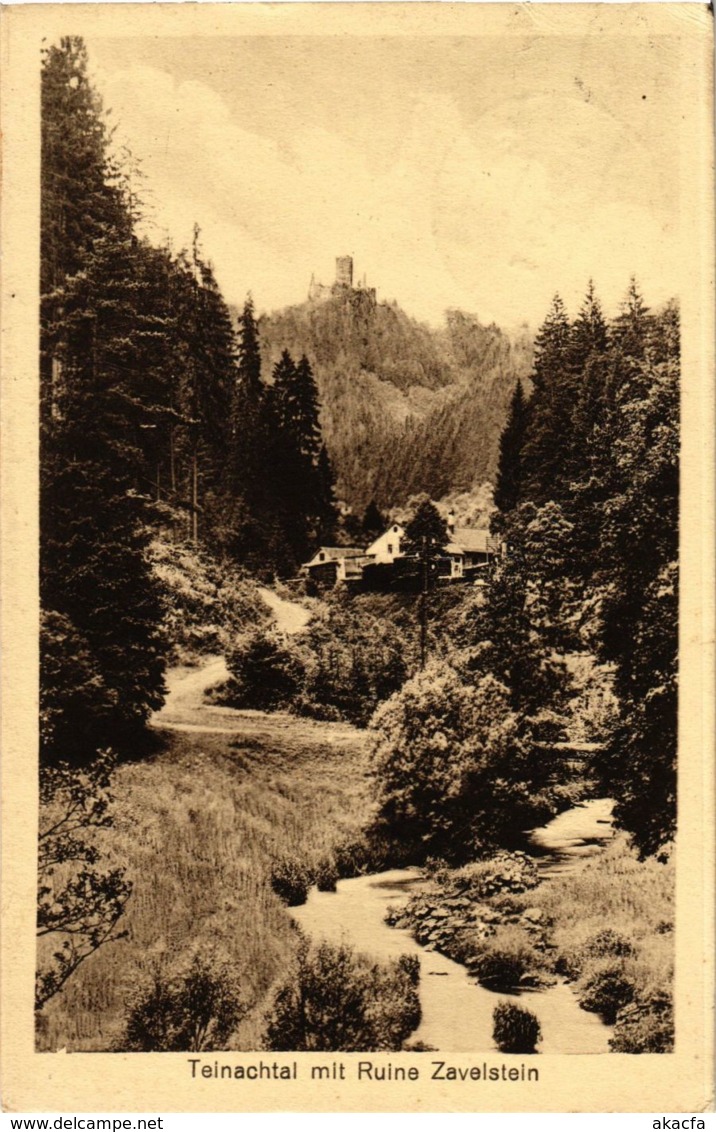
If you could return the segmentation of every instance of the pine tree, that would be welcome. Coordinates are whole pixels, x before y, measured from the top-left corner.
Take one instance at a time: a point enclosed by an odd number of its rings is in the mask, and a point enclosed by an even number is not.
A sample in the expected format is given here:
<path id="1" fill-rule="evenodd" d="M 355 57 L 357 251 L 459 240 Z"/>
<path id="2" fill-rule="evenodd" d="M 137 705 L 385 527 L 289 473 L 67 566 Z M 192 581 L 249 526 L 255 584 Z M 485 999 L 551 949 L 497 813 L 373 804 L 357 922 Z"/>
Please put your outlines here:
<path id="1" fill-rule="evenodd" d="M 600 540 L 595 588 L 600 600 L 601 624 L 599 646 L 602 657 L 616 665 L 615 687 L 620 703 L 620 720 L 603 755 L 596 760 L 602 784 L 616 799 L 615 817 L 630 832 L 642 855 L 657 853 L 674 835 L 676 814 L 678 591 L 679 411 L 679 357 L 673 307 L 661 318 L 654 319 L 654 332 L 666 350 L 662 360 L 650 358 L 635 363 L 634 377 L 620 389 L 618 403 L 622 428 L 613 438 L 612 467 L 601 507 Z"/>
<path id="2" fill-rule="evenodd" d="M 228 448 L 226 460 L 222 542 L 224 549 L 241 562 L 259 569 L 270 565 L 268 548 L 276 543 L 276 526 L 271 513 L 275 494 L 272 490 L 275 421 L 273 416 L 270 390 L 261 380 L 261 354 L 259 334 L 252 297 L 249 293 L 238 321 L 238 360 L 231 409 Z"/>
<path id="3" fill-rule="evenodd" d="M 605 354 L 609 344 L 609 333 L 599 300 L 596 295 L 593 280 L 590 278 L 584 301 L 571 330 L 570 355 L 571 364 L 577 373 L 581 373 L 591 356 Z"/>
<path id="4" fill-rule="evenodd" d="M 500 512 L 506 513 L 514 509 L 520 500 L 523 476 L 522 455 L 527 433 L 529 408 L 525 400 L 521 381 L 518 378 L 513 395 L 506 424 L 500 439 L 500 450 L 494 498 L 495 503 Z"/>
<path id="5" fill-rule="evenodd" d="M 362 531 L 366 539 L 370 542 L 374 541 L 383 531 L 386 526 L 386 520 L 376 504 L 375 500 L 371 500 L 365 511 L 362 522 Z"/>
<path id="6" fill-rule="evenodd" d="M 123 749 L 136 738 L 150 711 L 162 702 L 164 661 L 160 595 L 145 557 L 149 538 L 149 498 L 144 489 L 146 436 L 152 431 L 152 396 L 163 350 L 164 329 L 147 300 L 150 256 L 132 234 L 129 211 L 114 183 L 116 175 L 107 158 L 100 104 L 87 85 L 85 46 L 71 38 L 46 53 L 44 64 L 42 278 L 53 286 L 42 307 L 41 346 L 47 365 L 43 366 L 44 398 L 41 485 L 41 604 L 46 613 L 53 611 L 67 638 L 81 641 L 86 671 L 95 673 L 98 699 L 73 715 L 75 667 L 60 664 L 54 638 L 43 658 L 41 704 L 54 704 L 54 725 L 43 758 L 91 759 L 98 746 L 113 744 Z"/>
<path id="7" fill-rule="evenodd" d="M 311 546 L 329 536 L 335 522 L 335 507 L 333 499 L 333 477 L 327 453 L 322 443 L 319 415 L 318 393 L 310 364 L 304 355 L 297 365 L 285 349 L 274 369 L 270 405 L 273 420 L 272 451 L 273 510 L 281 516 L 283 541 L 285 548 L 278 565 L 282 571 L 291 570 L 306 557 Z"/>
<path id="8" fill-rule="evenodd" d="M 562 498 L 568 489 L 564 466 L 564 442 L 568 432 L 573 393 L 573 382 L 569 364 L 570 358 L 571 328 L 565 307 L 559 295 L 555 295 L 549 312 L 535 340 L 535 358 L 532 378 L 534 389 L 530 403 L 530 429 L 522 453 L 525 496 L 537 503 Z"/>
<path id="9" fill-rule="evenodd" d="M 612 333 L 620 353 L 623 357 L 638 359 L 643 358 L 652 320 L 649 315 L 649 309 L 645 304 L 635 277 L 632 275 L 626 295 L 621 305 L 621 312 L 614 324 Z"/>
<path id="10" fill-rule="evenodd" d="M 421 591 L 418 609 L 420 628 L 420 649 L 421 667 L 424 668 L 427 660 L 427 651 L 429 608 L 429 593 L 435 586 L 438 576 L 440 559 L 444 554 L 449 541 L 449 536 L 446 523 L 431 500 L 423 498 L 405 529 L 405 534 L 401 542 L 401 550 L 404 555 L 416 557 L 419 563 Z"/>
<path id="11" fill-rule="evenodd" d="M 64 37 L 58 46 L 51 46 L 43 55 L 41 78 L 41 258 L 40 273 L 42 333 L 40 347 L 41 401 L 41 422 L 44 427 L 52 414 L 57 412 L 56 399 L 62 389 L 63 288 L 66 280 L 81 270 L 85 256 L 97 241 L 110 234 L 128 236 L 130 224 L 118 182 L 118 171 L 111 166 L 107 154 L 108 135 L 100 100 L 88 81 L 86 49 L 81 37 Z"/>

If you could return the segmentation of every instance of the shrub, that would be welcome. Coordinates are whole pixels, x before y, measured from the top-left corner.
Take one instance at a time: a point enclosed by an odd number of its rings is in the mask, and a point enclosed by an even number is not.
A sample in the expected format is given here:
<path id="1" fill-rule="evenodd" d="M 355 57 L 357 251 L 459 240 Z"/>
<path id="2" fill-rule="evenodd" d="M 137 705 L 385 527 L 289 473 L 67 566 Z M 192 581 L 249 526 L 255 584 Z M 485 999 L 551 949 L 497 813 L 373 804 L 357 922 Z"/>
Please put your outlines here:
<path id="1" fill-rule="evenodd" d="M 285 858 L 275 862 L 272 867 L 270 880 L 273 891 L 289 906 L 299 906 L 306 902 L 311 881 L 310 875 L 307 868 L 297 860 L 290 858 Z"/>
<path id="2" fill-rule="evenodd" d="M 337 883 L 339 876 L 334 858 L 325 857 L 320 860 L 314 868 L 313 879 L 318 890 L 322 892 L 335 892 Z"/>
<path id="3" fill-rule="evenodd" d="M 335 945 L 325 942 L 311 950 L 304 939 L 299 950 L 297 966 L 277 992 L 266 1026 L 265 1044 L 267 1049 L 278 1051 L 363 1051 L 398 1050 L 420 1022 L 420 1004 L 416 986 L 417 975 L 412 957 L 401 957 L 395 962 L 386 965 L 374 964 L 366 957 L 355 953 L 345 945 Z"/>
<path id="4" fill-rule="evenodd" d="M 481 984 L 491 989 L 508 992 L 518 986 L 523 977 L 529 974 L 537 975 L 544 962 L 531 945 L 529 939 L 519 926 L 506 924 L 497 926 L 494 934 L 485 939 L 475 939 L 472 945 L 472 953 L 467 960 L 468 965 Z"/>
<path id="5" fill-rule="evenodd" d="M 471 966 L 473 972 L 481 984 L 492 990 L 501 991 L 509 991 L 515 988 L 519 983 L 526 970 L 525 958 L 520 952 L 492 949 L 474 957 Z"/>
<path id="6" fill-rule="evenodd" d="M 404 954 L 397 959 L 398 968 L 403 971 L 413 986 L 418 986 L 420 978 L 420 958 L 416 955 L 410 955 Z"/>
<path id="7" fill-rule="evenodd" d="M 632 980 L 626 976 L 620 966 L 612 965 L 598 971 L 586 979 L 579 996 L 579 1004 L 584 1010 L 600 1014 L 606 1024 L 613 1025 L 619 1010 L 634 998 L 635 986 Z"/>
<path id="8" fill-rule="evenodd" d="M 467 892 L 474 900 L 481 901 L 496 897 L 522 893 L 535 887 L 539 882 L 539 872 L 533 860 L 522 853 L 502 851 L 492 854 L 488 860 L 472 863 L 453 874 L 454 885 Z"/>
<path id="9" fill-rule="evenodd" d="M 511 1003 L 501 1002 L 493 1010 L 493 1039 L 501 1052 L 527 1054 L 536 1052 L 535 1046 L 541 1037 L 540 1025 L 536 1016 L 529 1010 Z"/>
<path id="10" fill-rule="evenodd" d="M 629 939 L 615 930 L 609 928 L 603 930 L 588 938 L 582 949 L 584 956 L 592 958 L 621 957 L 632 955 L 635 948 Z"/>
<path id="11" fill-rule="evenodd" d="M 267 621 L 271 613 L 263 601 L 254 580 L 232 563 L 215 559 L 206 551 L 189 544 L 175 543 L 156 537 L 151 545 L 149 555 L 153 571 L 161 587 L 164 609 L 164 626 L 171 649 L 171 659 L 176 663 L 191 662 L 201 655 L 223 652 L 237 634 Z"/>
<path id="12" fill-rule="evenodd" d="M 273 630 L 258 629 L 239 638 L 227 653 L 227 665 L 233 678 L 231 697 L 233 703 L 241 706 L 265 710 L 273 710 L 290 705 L 301 687 L 304 679 L 304 659 L 298 649 L 288 638 Z"/>
<path id="13" fill-rule="evenodd" d="M 638 999 L 621 1008 L 617 1014 L 615 1028 L 609 1043 L 612 1052 L 629 1053 L 668 1053 L 673 1051 L 674 1036 L 673 1004 L 670 994 L 660 991 L 647 997 Z"/>
<path id="14" fill-rule="evenodd" d="M 409 862 L 394 845 L 377 831 L 372 830 L 365 836 L 342 841 L 335 846 L 333 852 L 336 869 L 340 878 L 350 878 L 384 870 Z"/>
<path id="15" fill-rule="evenodd" d="M 135 1000 L 129 1007 L 124 1034 L 117 1047 L 120 1051 L 141 1052 L 167 1052 L 223 1050 L 245 1012 L 245 1007 L 241 1004 L 235 979 L 226 967 L 212 967 L 210 963 L 197 956 L 186 973 L 172 976 L 156 972 L 151 985 L 140 990 Z"/>

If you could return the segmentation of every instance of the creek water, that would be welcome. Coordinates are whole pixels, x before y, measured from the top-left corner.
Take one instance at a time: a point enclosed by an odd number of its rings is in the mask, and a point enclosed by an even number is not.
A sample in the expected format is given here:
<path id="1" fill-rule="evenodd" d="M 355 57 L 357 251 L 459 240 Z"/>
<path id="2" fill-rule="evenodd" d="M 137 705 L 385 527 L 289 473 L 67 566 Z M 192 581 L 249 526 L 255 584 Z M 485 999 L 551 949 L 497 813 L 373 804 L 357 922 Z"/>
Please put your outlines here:
<path id="1" fill-rule="evenodd" d="M 338 882 L 336 893 L 323 893 L 312 889 L 305 905 L 292 909 L 292 914 L 305 932 L 315 939 L 343 942 L 377 960 L 393 959 L 402 954 L 418 955 L 421 960 L 420 995 L 423 1019 L 410 1039 L 444 1052 L 490 1052 L 496 1049 L 492 1039 L 492 1013 L 499 1000 L 519 1001 L 539 1017 L 542 1032 L 541 1053 L 607 1053 L 610 1030 L 597 1016 L 581 1010 L 570 987 L 562 982 L 542 990 L 523 991 L 518 994 L 495 993 L 479 985 L 461 965 L 418 944 L 407 930 L 389 927 L 384 920 L 388 908 L 403 905 L 424 881 L 419 869 L 400 869 Z M 543 879 L 580 867 L 586 858 L 599 852 L 612 834 L 610 800 L 599 799 L 571 809 L 532 834 L 530 839 Z"/>

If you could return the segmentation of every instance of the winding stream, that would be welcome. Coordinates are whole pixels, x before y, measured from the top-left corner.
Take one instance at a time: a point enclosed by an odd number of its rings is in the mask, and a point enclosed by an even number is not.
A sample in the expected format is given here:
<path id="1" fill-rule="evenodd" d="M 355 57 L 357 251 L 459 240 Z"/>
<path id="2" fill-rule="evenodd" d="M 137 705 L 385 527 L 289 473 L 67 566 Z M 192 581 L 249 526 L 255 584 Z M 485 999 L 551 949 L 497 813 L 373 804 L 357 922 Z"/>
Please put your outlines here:
<path id="1" fill-rule="evenodd" d="M 538 1016 L 542 1030 L 541 1053 L 607 1053 L 610 1028 L 579 1007 L 570 987 L 563 982 L 547 989 L 511 994 L 493 992 L 477 984 L 463 967 L 435 951 L 430 951 L 416 942 L 407 930 L 390 927 L 383 921 L 388 907 L 404 903 L 423 880 L 419 869 L 400 869 L 338 882 L 336 893 L 322 893 L 313 888 L 305 905 L 291 909 L 296 920 L 311 937 L 346 943 L 380 961 L 407 953 L 421 956 L 420 995 L 423 1021 L 410 1039 L 447 1052 L 492 1052 L 496 1048 L 492 1040 L 492 1012 L 498 1000 L 519 1000 Z M 612 834 L 610 800 L 601 799 L 570 809 L 530 835 L 543 879 L 580 867 L 585 858 L 599 852 Z"/>

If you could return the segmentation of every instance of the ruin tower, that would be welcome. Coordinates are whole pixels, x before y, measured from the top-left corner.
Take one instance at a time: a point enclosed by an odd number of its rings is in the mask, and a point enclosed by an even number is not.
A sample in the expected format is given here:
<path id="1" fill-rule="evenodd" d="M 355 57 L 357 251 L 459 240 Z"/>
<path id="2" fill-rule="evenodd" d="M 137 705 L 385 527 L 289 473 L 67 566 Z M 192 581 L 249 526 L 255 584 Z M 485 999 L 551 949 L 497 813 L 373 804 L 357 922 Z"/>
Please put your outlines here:
<path id="1" fill-rule="evenodd" d="M 353 261 L 351 256 L 340 256 L 336 258 L 336 285 L 352 288 L 353 282 Z"/>

